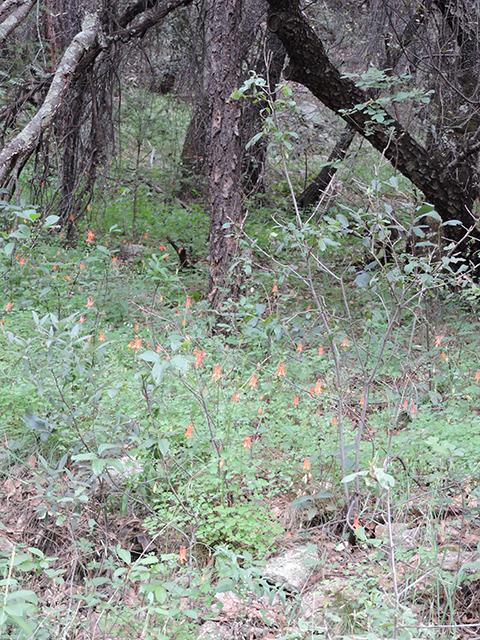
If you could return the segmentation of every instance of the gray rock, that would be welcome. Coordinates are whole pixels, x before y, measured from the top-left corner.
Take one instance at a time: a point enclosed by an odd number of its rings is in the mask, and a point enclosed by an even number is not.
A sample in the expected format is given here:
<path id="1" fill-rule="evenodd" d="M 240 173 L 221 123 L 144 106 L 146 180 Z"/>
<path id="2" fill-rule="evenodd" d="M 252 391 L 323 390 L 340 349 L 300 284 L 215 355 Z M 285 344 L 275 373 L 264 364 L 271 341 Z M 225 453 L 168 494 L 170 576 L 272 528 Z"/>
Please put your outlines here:
<path id="1" fill-rule="evenodd" d="M 289 550 L 278 556 L 270 559 L 264 569 L 263 574 L 264 577 L 277 583 L 284 584 L 296 590 L 300 590 L 310 576 L 315 565 L 319 563 L 318 553 L 310 546 L 304 546 Z"/>

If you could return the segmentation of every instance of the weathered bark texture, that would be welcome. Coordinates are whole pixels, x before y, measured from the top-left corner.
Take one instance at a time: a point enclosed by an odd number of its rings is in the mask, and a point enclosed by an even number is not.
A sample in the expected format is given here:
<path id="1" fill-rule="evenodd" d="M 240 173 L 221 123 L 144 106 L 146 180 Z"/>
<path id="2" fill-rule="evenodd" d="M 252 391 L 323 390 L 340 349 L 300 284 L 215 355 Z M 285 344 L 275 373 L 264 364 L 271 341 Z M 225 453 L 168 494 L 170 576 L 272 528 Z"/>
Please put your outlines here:
<path id="1" fill-rule="evenodd" d="M 310 26 L 300 10 L 298 0 L 267 0 L 270 6 L 268 22 L 269 28 L 274 31 L 283 43 L 290 58 L 290 69 L 289 78 L 304 85 L 329 108 L 339 115 L 356 131 L 362 135 L 425 194 L 427 200 L 433 204 L 444 221 L 455 219 L 461 221 L 464 229 L 457 226 L 448 227 L 451 239 L 460 240 L 463 236 L 465 228 L 469 228 L 475 223 L 471 213 L 477 193 L 476 183 L 473 179 L 471 169 L 466 162 L 462 162 L 453 171 L 446 166 L 443 158 L 429 153 L 393 117 L 389 116 L 390 124 L 371 123 L 371 117 L 366 112 L 358 109 L 357 105 L 366 103 L 370 97 L 349 79 L 342 76 L 338 69 L 330 62 L 322 42 Z M 477 241 L 473 248 L 470 244 L 469 249 L 478 250 L 479 245 Z"/>
<path id="2" fill-rule="evenodd" d="M 63 56 L 59 64 L 48 93 L 42 106 L 25 128 L 0 152 L 0 185 L 4 183 L 10 173 L 35 146 L 40 136 L 45 129 L 50 126 L 62 104 L 65 95 L 75 75 L 76 70 L 87 52 L 91 50 L 97 45 L 97 41 L 100 30 L 100 24 L 95 16 L 89 15 L 85 18 L 82 31 L 75 37 Z"/>
<path id="3" fill-rule="evenodd" d="M 306 208 L 316 203 L 321 195 L 327 188 L 335 174 L 337 169 L 334 163 L 343 160 L 354 138 L 356 133 L 354 129 L 347 125 L 341 133 L 338 141 L 328 159 L 326 164 L 320 172 L 298 197 L 298 206 L 301 208 Z"/>
<path id="4" fill-rule="evenodd" d="M 19 25 L 26 18 L 33 7 L 36 3 L 36 0 L 16 0 L 12 1 L 8 0 L 0 6 L 0 19 L 4 18 L 0 26 L 0 47 L 4 43 L 6 39 Z"/>
<path id="5" fill-rule="evenodd" d="M 210 274 L 210 300 L 212 307 L 220 309 L 227 294 L 234 299 L 239 296 L 241 283 L 238 275 L 228 273 L 238 250 L 237 233 L 242 224 L 243 202 L 242 175 L 242 157 L 243 151 L 241 131 L 242 109 L 241 101 L 232 100 L 231 94 L 240 85 L 241 75 L 241 58 L 240 53 L 241 43 L 238 36 L 242 6 L 241 0 L 212 0 L 212 20 L 210 96 L 211 116 L 209 147 Z"/>

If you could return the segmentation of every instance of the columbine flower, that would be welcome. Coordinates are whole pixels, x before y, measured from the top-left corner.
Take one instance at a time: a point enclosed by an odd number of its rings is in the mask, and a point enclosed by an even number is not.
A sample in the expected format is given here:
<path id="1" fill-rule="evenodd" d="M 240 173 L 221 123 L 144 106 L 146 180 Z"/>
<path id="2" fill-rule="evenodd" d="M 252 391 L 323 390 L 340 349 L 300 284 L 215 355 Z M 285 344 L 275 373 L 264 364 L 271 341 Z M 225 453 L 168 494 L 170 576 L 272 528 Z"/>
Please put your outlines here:
<path id="1" fill-rule="evenodd" d="M 185 434 L 185 436 L 188 440 L 189 439 L 192 437 L 193 431 L 193 423 L 190 423 L 187 427 Z"/>
<path id="2" fill-rule="evenodd" d="M 92 231 L 88 231 L 87 236 L 87 243 L 91 243 L 93 240 L 95 236 L 93 232 Z"/>
<path id="3" fill-rule="evenodd" d="M 257 386 L 258 376 L 254 373 L 251 377 L 248 383 L 249 385 L 252 389 Z"/>
<path id="4" fill-rule="evenodd" d="M 475 376 L 477 382 L 480 381 L 480 369 L 477 369 Z"/>
<path id="5" fill-rule="evenodd" d="M 192 307 L 191 306 L 192 302 L 191 301 L 191 297 L 189 296 L 187 296 L 186 301 L 186 308 Z"/>
<path id="6" fill-rule="evenodd" d="M 161 251 L 166 251 L 166 246 L 162 245 L 160 245 L 159 248 Z"/>
<path id="7" fill-rule="evenodd" d="M 186 560 L 186 548 L 185 546 L 181 546 L 180 548 L 179 555 L 179 560 L 180 564 L 183 564 Z"/>
<path id="8" fill-rule="evenodd" d="M 141 337 L 137 336 L 129 343 L 128 348 L 129 348 L 137 350 L 141 348 L 141 341 L 142 341 Z"/>
<path id="9" fill-rule="evenodd" d="M 204 350 L 201 350 L 195 349 L 194 354 L 196 359 L 195 362 L 195 367 L 197 368 L 201 365 L 203 360 L 205 356 L 206 355 Z"/>
<path id="10" fill-rule="evenodd" d="M 413 403 L 410 409 L 411 416 L 414 417 L 416 415 L 417 411 L 416 405 L 414 404 Z"/>
<path id="11" fill-rule="evenodd" d="M 317 380 L 315 385 L 314 392 L 316 394 L 320 394 L 322 391 L 322 385 L 321 380 Z"/>
<path id="12" fill-rule="evenodd" d="M 298 353 L 302 353 L 303 351 L 303 346 L 301 342 L 300 342 L 297 347 L 297 351 Z"/>
<path id="13" fill-rule="evenodd" d="M 12 307 L 13 303 L 11 301 L 6 304 L 6 311 L 10 311 Z"/>
<path id="14" fill-rule="evenodd" d="M 84 268 L 84 264 L 82 263 L 81 262 L 79 266 L 80 270 L 83 270 Z"/>
<path id="15" fill-rule="evenodd" d="M 112 258 L 112 263 L 115 264 L 117 263 L 117 258 L 116 256 Z"/>
<path id="16" fill-rule="evenodd" d="M 250 448 L 252 440 L 252 437 L 250 436 L 246 436 L 243 445 L 244 449 L 247 450 Z"/>
<path id="17" fill-rule="evenodd" d="M 441 356 L 442 360 L 446 361 L 447 359 L 447 354 L 444 352 L 442 352 Z"/>
<path id="18" fill-rule="evenodd" d="M 161 349 L 161 348 L 160 344 L 157 344 L 156 349 L 155 348 L 156 353 L 160 353 Z"/>
<path id="19" fill-rule="evenodd" d="M 298 406 L 299 404 L 299 397 L 300 396 L 296 395 L 295 394 L 293 402 L 294 406 Z"/>
<path id="20" fill-rule="evenodd" d="M 360 523 L 358 518 L 356 515 L 354 518 L 353 524 L 353 528 L 356 530 L 360 527 Z"/>
<path id="21" fill-rule="evenodd" d="M 104 332 L 100 332 L 99 341 L 105 341 L 105 334 Z"/>
<path id="22" fill-rule="evenodd" d="M 307 470 L 306 471 L 311 469 L 310 460 L 311 459 L 307 456 L 304 461 L 303 466 L 303 470 Z"/>
<path id="23" fill-rule="evenodd" d="M 336 426 L 338 424 L 338 420 L 336 416 L 332 417 L 332 426 Z"/>
<path id="24" fill-rule="evenodd" d="M 233 402 L 239 402 L 239 391 L 235 392 L 233 392 L 232 399 Z"/>
<path id="25" fill-rule="evenodd" d="M 442 341 L 443 337 L 444 336 L 438 336 L 435 341 L 435 346 L 437 347 L 441 346 Z"/>
<path id="26" fill-rule="evenodd" d="M 212 374 L 212 378 L 218 380 L 221 378 L 221 366 L 222 365 L 218 364 L 214 366 L 214 370 Z"/>
<path id="27" fill-rule="evenodd" d="M 276 283 L 274 283 L 272 291 L 275 294 L 279 293 L 278 292 L 278 287 Z"/>
<path id="28" fill-rule="evenodd" d="M 82 323 L 86 320 L 85 319 L 82 314 L 79 319 L 79 322 Z"/>
<path id="29" fill-rule="evenodd" d="M 360 406 L 363 408 L 364 402 L 364 395 L 362 395 L 359 401 Z"/>
<path id="30" fill-rule="evenodd" d="M 407 399 L 404 400 L 406 401 L 404 401 L 402 406 L 404 410 L 407 410 L 408 408 L 409 403 Z"/>
<path id="31" fill-rule="evenodd" d="M 342 346 L 345 350 L 349 345 L 349 341 L 348 337 L 344 339 L 342 343 Z"/>
<path id="32" fill-rule="evenodd" d="M 88 297 L 86 305 L 88 307 L 92 307 L 94 303 L 93 297 Z"/>
<path id="33" fill-rule="evenodd" d="M 20 260 L 20 265 L 24 265 L 25 263 L 25 257 L 22 256 Z"/>
<path id="34" fill-rule="evenodd" d="M 322 356 L 324 352 L 324 348 L 323 345 L 321 345 L 318 350 L 318 356 Z"/>
<path id="35" fill-rule="evenodd" d="M 285 364 L 281 362 L 278 365 L 277 371 L 277 375 L 278 377 L 285 376 Z"/>

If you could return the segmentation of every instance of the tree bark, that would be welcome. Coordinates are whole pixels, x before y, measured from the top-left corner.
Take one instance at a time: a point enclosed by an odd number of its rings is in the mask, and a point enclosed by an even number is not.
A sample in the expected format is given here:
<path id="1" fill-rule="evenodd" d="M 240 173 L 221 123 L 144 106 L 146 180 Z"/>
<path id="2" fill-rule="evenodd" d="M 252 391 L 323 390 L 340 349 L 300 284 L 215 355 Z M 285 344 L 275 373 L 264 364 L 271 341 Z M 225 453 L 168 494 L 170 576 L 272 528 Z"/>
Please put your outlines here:
<path id="1" fill-rule="evenodd" d="M 3 21 L 0 25 L 0 47 L 4 43 L 6 39 L 28 15 L 31 10 L 36 3 L 36 0 L 19 0 L 11 1 L 7 0 L 0 8 L 0 20 L 12 7 L 16 7 Z"/>
<path id="2" fill-rule="evenodd" d="M 243 150 L 241 133 L 242 107 L 241 101 L 232 100 L 231 94 L 239 86 L 241 78 L 241 68 L 240 41 L 238 37 L 242 6 L 242 0 L 212 0 L 213 4 L 212 10 L 211 73 L 209 90 L 211 111 L 209 146 L 209 188 L 210 238 L 210 281 L 209 294 L 211 306 L 220 310 L 226 297 L 238 298 L 241 286 L 240 276 L 229 272 L 238 250 L 238 232 L 241 227 L 243 214 L 242 159 Z"/>
<path id="3" fill-rule="evenodd" d="M 42 133 L 53 121 L 62 104 L 65 95 L 84 56 L 97 45 L 97 41 L 100 30 L 100 25 L 95 15 L 87 15 L 83 24 L 83 30 L 76 36 L 65 52 L 54 76 L 48 93 L 42 106 L 25 128 L 0 152 L 0 185 L 4 184 L 10 173 L 33 149 Z"/>
<path id="4" fill-rule="evenodd" d="M 289 78 L 304 85 L 329 108 L 342 117 L 352 128 L 363 136 L 424 193 L 428 201 L 434 205 L 444 222 L 455 219 L 462 223 L 463 229 L 458 226 L 449 226 L 449 236 L 457 242 L 464 236 L 464 229 L 468 229 L 476 222 L 471 212 L 477 193 L 476 185 L 471 174 L 471 169 L 465 161 L 453 171 L 446 167 L 443 159 L 431 154 L 406 131 L 397 120 L 388 114 L 389 124 L 372 123 L 371 118 L 365 111 L 359 110 L 356 106 L 369 102 L 369 96 L 350 79 L 343 77 L 329 60 L 322 42 L 310 26 L 300 10 L 298 0 L 268 0 L 270 7 L 268 21 L 269 28 L 274 31 L 283 43 L 290 58 L 290 69 Z M 480 246 L 477 239 L 473 247 L 469 244 L 469 250 L 477 251 Z"/>
<path id="5" fill-rule="evenodd" d="M 326 189 L 330 183 L 336 172 L 335 162 L 343 160 L 356 134 L 355 130 L 348 125 L 342 131 L 339 139 L 329 157 L 326 164 L 319 173 L 303 191 L 298 198 L 298 207 L 304 209 L 316 203 L 321 195 Z"/>

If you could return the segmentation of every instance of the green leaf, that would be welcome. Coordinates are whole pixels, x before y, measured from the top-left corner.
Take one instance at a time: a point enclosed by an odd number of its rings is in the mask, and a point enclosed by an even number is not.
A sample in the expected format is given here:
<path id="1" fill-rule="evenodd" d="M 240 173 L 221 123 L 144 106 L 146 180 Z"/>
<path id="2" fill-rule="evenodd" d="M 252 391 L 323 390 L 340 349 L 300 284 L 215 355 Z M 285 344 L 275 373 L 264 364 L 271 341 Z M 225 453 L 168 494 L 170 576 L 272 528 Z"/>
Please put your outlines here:
<path id="1" fill-rule="evenodd" d="M 138 358 L 147 362 L 157 363 L 161 360 L 160 355 L 154 351 L 150 350 L 148 350 L 138 355 Z"/>
<path id="2" fill-rule="evenodd" d="M 107 460 L 99 458 L 94 458 L 92 461 L 92 470 L 95 475 L 98 476 L 102 473 L 107 463 Z"/>
<path id="3" fill-rule="evenodd" d="M 116 549 L 119 557 L 119 558 L 127 564 L 131 564 L 131 554 L 129 550 L 123 549 L 119 546 L 118 545 Z"/>

